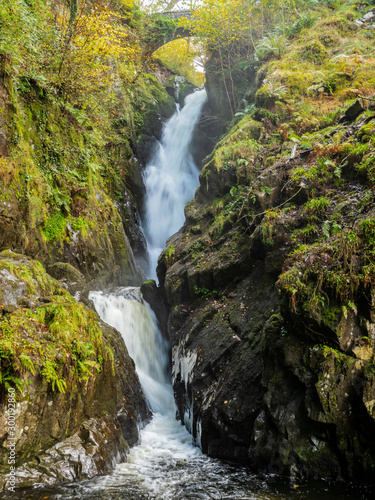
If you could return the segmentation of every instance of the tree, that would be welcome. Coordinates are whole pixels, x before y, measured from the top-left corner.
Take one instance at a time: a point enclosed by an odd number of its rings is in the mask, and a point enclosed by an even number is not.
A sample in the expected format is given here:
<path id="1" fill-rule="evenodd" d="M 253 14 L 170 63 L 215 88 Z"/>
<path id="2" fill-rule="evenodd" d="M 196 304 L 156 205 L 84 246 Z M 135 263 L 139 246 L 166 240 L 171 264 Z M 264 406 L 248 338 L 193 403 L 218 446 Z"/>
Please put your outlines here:
<path id="1" fill-rule="evenodd" d="M 103 89 L 107 89 L 107 96 L 102 97 L 109 97 L 116 87 L 119 71 L 125 80 L 131 80 L 134 76 L 134 72 L 138 63 L 139 53 L 136 39 L 133 32 L 125 22 L 126 18 L 123 10 L 115 12 L 109 8 L 108 3 L 104 0 L 99 0 L 91 7 L 88 1 L 83 0 L 76 11 L 73 1 L 70 9 L 60 9 L 50 21 L 51 35 L 45 44 L 46 58 L 50 80 L 61 95 L 78 103 L 84 101 L 89 93 L 103 93 Z M 131 8 L 134 2 L 122 0 L 120 7 Z"/>
<path id="2" fill-rule="evenodd" d="M 190 29 L 204 43 L 210 59 L 218 62 L 219 67 L 216 71 L 217 75 L 221 80 L 224 88 L 231 115 L 235 116 L 237 106 L 235 88 L 242 77 L 244 86 L 248 80 L 248 75 L 244 68 L 250 68 L 256 66 L 257 62 L 256 46 L 259 41 L 274 30 L 278 22 L 285 25 L 286 19 L 296 18 L 296 9 L 295 0 L 203 0 L 195 7 L 193 18 L 182 20 L 183 26 Z"/>

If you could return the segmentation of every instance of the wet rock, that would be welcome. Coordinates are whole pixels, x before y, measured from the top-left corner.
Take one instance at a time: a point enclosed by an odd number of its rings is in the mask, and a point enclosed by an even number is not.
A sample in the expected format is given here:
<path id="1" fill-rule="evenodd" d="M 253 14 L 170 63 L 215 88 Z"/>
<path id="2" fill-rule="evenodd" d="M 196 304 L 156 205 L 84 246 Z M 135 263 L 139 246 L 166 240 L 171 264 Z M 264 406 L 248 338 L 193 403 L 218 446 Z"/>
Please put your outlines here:
<path id="1" fill-rule="evenodd" d="M 41 453 L 37 458 L 17 468 L 15 474 L 17 488 L 32 486 L 38 483 L 47 484 L 54 484 L 58 482 L 63 482 L 90 479 L 100 474 L 110 474 L 117 464 L 126 460 L 128 446 L 121 433 L 116 419 L 107 416 L 102 418 L 88 420 L 82 424 L 80 430 L 73 435 Z M 5 481 L 4 487 L 6 490 L 9 484 Z"/>
<path id="2" fill-rule="evenodd" d="M 119 207 L 120 214 L 121 214 L 126 234 L 127 234 L 132 249 L 137 262 L 146 258 L 147 248 L 146 240 L 141 226 L 141 222 L 137 206 L 133 197 L 128 190 L 124 189 L 124 201 Z"/>
<path id="3" fill-rule="evenodd" d="M 0 318 L 0 347 L 3 353 L 1 360 L 11 386 L 16 385 L 17 394 L 15 447 L 18 485 L 25 486 L 39 482 L 52 482 L 88 478 L 98 473 L 109 473 L 118 461 L 125 460 L 128 447 L 138 441 L 138 424 L 150 417 L 134 366 L 121 336 L 116 330 L 101 322 L 97 315 L 80 304 L 54 279 L 47 274 L 40 263 L 10 251 L 0 253 L 0 302 L 3 306 Z M 0 475 L 3 483 L 9 469 L 7 439 L 6 390 L 0 385 Z M 71 281 L 82 279 L 77 270 L 64 264 L 55 266 L 52 272 Z M 78 347 L 84 368 L 77 366 L 77 341 L 82 342 Z M 22 354 L 27 361 L 24 365 L 14 363 Z M 57 315 L 61 323 L 57 333 L 53 328 Z M 41 347 L 35 350 L 32 345 L 38 341 Z M 12 342 L 13 350 L 8 350 L 9 338 Z M 46 376 L 45 367 L 49 365 L 50 375 Z M 51 363 L 46 365 L 46 355 Z M 7 290 L 10 282 L 12 290 Z"/>
<path id="4" fill-rule="evenodd" d="M 334 293 L 325 301 L 322 315 L 307 302 L 296 308 L 292 292 L 286 299 L 285 289 L 302 280 L 308 290 L 316 290 L 319 277 L 311 274 L 317 259 L 322 259 L 321 273 L 333 270 L 338 261 L 318 246 L 306 245 L 306 253 L 295 261 L 295 275 L 281 289 L 278 279 L 290 265 L 292 240 L 308 222 L 308 214 L 305 205 L 309 198 L 309 188 L 303 184 L 294 193 L 288 192 L 289 174 L 312 157 L 298 154 L 292 162 L 261 166 L 247 157 L 247 170 L 241 170 L 241 162 L 227 161 L 224 166 L 213 155 L 203 169 L 195 198 L 185 209 L 186 221 L 184 227 L 169 240 L 158 264 L 158 276 L 169 306 L 168 331 L 172 347 L 172 379 L 179 417 L 193 436 L 195 443 L 210 455 L 249 464 L 256 471 L 304 478 L 329 477 L 336 479 L 366 479 L 375 469 L 375 434 L 374 319 L 371 287 L 357 299 L 357 307 L 343 307 Z M 331 200 L 330 213 L 339 212 L 344 219 L 349 213 L 353 225 L 350 191 L 353 187 L 349 184 Z M 292 195 L 294 204 L 274 217 L 274 210 L 290 200 Z M 359 256 L 351 261 L 353 273 L 360 273 Z M 371 202 L 360 216 L 372 220 Z M 240 184 L 246 185 L 251 197 L 240 197 Z M 345 130 L 349 136 L 359 132 L 349 127 Z M 236 215 L 232 213 L 237 202 L 240 208 Z M 231 147 L 230 138 L 222 143 Z"/>
<path id="5" fill-rule="evenodd" d="M 361 100 L 356 100 L 346 111 L 344 115 L 340 118 L 339 122 L 341 123 L 350 122 L 354 121 L 365 109 L 360 101 Z"/>
<path id="6" fill-rule="evenodd" d="M 49 274 L 60 282 L 62 286 L 66 287 L 70 294 L 74 295 L 80 292 L 85 287 L 86 281 L 84 275 L 77 269 L 70 264 L 62 262 L 57 262 L 52 265 L 47 267 L 47 270 Z"/>
<path id="7" fill-rule="evenodd" d="M 141 292 L 145 300 L 148 302 L 155 313 L 162 331 L 165 335 L 166 331 L 167 325 L 168 310 L 163 292 L 163 289 L 157 286 L 155 280 L 148 280 L 143 282 L 141 286 Z"/>
<path id="8" fill-rule="evenodd" d="M 175 101 L 182 107 L 184 104 L 185 98 L 192 93 L 193 93 L 196 88 L 196 86 L 190 82 L 185 78 L 181 76 L 172 76 L 168 81 L 166 88 L 167 92 L 174 97 Z"/>

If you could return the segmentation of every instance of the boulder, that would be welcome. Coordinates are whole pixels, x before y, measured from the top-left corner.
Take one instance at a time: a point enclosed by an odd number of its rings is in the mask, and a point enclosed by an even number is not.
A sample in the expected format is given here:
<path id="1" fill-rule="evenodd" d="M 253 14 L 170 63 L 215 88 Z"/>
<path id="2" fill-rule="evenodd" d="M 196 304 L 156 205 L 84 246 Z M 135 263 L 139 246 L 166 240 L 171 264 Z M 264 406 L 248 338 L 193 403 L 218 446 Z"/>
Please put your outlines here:
<path id="1" fill-rule="evenodd" d="M 112 471 L 117 462 L 125 460 L 128 447 L 137 443 L 139 424 L 150 417 L 134 366 L 121 336 L 116 330 L 101 322 L 97 314 L 76 301 L 60 283 L 48 275 L 40 263 L 22 255 L 7 251 L 0 253 L 0 341 L 2 382 L 0 392 L 0 463 L 1 485 L 6 485 L 6 475 L 9 470 L 8 455 L 9 434 L 7 426 L 7 407 L 10 391 L 15 390 L 16 412 L 15 448 L 18 486 L 26 486 L 36 481 L 49 483 L 86 478 Z M 54 274 L 71 280 L 66 286 L 72 287 L 73 280 L 82 279 L 78 272 L 66 265 L 55 265 L 52 270 Z"/>

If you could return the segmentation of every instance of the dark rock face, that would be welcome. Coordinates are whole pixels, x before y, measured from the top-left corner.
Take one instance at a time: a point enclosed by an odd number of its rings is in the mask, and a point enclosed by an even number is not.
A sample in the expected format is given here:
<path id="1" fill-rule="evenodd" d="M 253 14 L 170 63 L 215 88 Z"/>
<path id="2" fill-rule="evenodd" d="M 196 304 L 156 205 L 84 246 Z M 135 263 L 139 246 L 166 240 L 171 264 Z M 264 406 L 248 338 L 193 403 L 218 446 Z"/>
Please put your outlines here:
<path id="1" fill-rule="evenodd" d="M 161 331 L 166 336 L 167 329 L 168 309 L 165 298 L 163 289 L 157 286 L 155 280 L 148 280 L 143 282 L 140 288 L 143 298 L 148 302 L 155 313 L 158 320 Z"/>
<path id="2" fill-rule="evenodd" d="M 205 87 L 207 91 L 208 100 L 204 112 L 205 121 L 204 126 L 207 136 L 211 138 L 210 145 L 214 147 L 218 139 L 225 131 L 229 122 L 233 119 L 240 106 L 241 100 L 244 98 L 250 100 L 255 93 L 256 87 L 256 70 L 251 67 L 245 70 L 241 70 L 232 66 L 230 69 L 224 65 L 222 59 L 226 59 L 226 54 L 219 54 L 213 51 L 205 65 L 206 82 Z"/>
<path id="3" fill-rule="evenodd" d="M 262 371 L 262 342 L 264 326 L 272 315 L 277 304 L 277 296 L 269 293 L 267 282 L 261 290 L 254 287 L 265 267 L 259 262 L 254 268 L 247 279 L 229 287 L 226 296 L 217 300 L 199 299 L 189 306 L 180 305 L 170 316 L 168 325 L 172 343 L 173 377 L 174 387 L 180 418 L 190 430 L 203 451 L 213 456 L 228 459 L 237 459 L 247 463 L 251 430 L 258 415 L 262 397 L 261 375 Z M 257 325 L 248 320 L 257 316 Z"/>
<path id="4" fill-rule="evenodd" d="M 139 213 L 141 205 L 135 202 L 134 198 L 126 188 L 124 194 L 124 201 L 118 208 L 123 221 L 127 236 L 135 258 L 137 262 L 146 258 L 147 246 L 145 237 L 141 225 L 141 221 Z"/>
<path id="5" fill-rule="evenodd" d="M 332 290 L 332 281 L 324 285 L 325 276 L 347 284 L 357 271 L 361 280 L 371 257 L 367 252 L 369 237 L 359 228 L 372 226 L 373 202 L 368 201 L 368 190 L 360 182 L 352 183 L 353 172 L 348 168 L 339 190 L 334 190 L 335 173 L 315 192 L 316 200 L 308 199 L 311 187 L 309 179 L 292 188 L 295 172 L 307 172 L 314 160 L 303 152 L 291 160 L 263 163 L 273 152 L 265 148 L 256 155 L 244 146 L 262 134 L 259 123 L 247 118 L 221 144 L 201 173 L 200 185 L 195 198 L 185 209 L 186 221 L 184 227 L 167 241 L 169 246 L 159 259 L 158 276 L 169 306 L 168 332 L 172 346 L 172 375 L 179 416 L 204 452 L 214 456 L 249 464 L 254 470 L 305 478 L 329 477 L 348 480 L 370 481 L 375 469 L 374 300 L 370 278 L 353 293 L 351 307 Z M 363 246 L 341 248 L 339 237 L 332 233 L 327 236 L 325 242 L 298 247 L 300 253 L 291 251 L 307 226 L 311 231 L 311 220 L 330 221 L 330 214 L 340 214 L 341 228 L 355 227 Z M 365 134 L 372 126 L 361 123 L 347 128 L 346 134 Z M 310 207 L 324 202 L 326 211 L 315 220 Z M 232 161 L 228 152 L 235 150 L 235 140 L 239 140 L 241 155 Z M 315 301 L 313 292 L 321 289 L 325 296 Z"/>
<path id="6" fill-rule="evenodd" d="M 176 109 L 174 99 L 155 78 L 150 75 L 148 78 L 149 89 L 153 96 L 154 100 L 145 104 L 143 109 L 139 110 L 142 117 L 142 122 L 137 128 L 137 137 L 134 145 L 134 149 L 142 167 L 146 165 L 156 147 L 155 140 L 160 140 L 164 122 L 173 115 Z"/>
<path id="7" fill-rule="evenodd" d="M 357 100 L 347 109 L 345 113 L 340 119 L 340 123 L 351 122 L 355 120 L 365 109 L 359 100 Z"/>
<path id="8" fill-rule="evenodd" d="M 128 447 L 138 441 L 138 425 L 150 417 L 134 366 L 121 336 L 116 330 L 101 322 L 96 314 L 75 301 L 55 280 L 49 277 L 40 264 L 26 257 L 8 251 L 0 254 L 0 300 L 2 314 L 0 318 L 1 366 L 2 372 L 12 387 L 19 380 L 17 394 L 17 429 L 16 434 L 17 486 L 26 486 L 38 482 L 53 483 L 57 481 L 88 478 L 98 474 L 111 472 L 116 463 L 125 459 Z M 0 488 L 5 485 L 5 475 L 9 468 L 8 461 L 6 412 L 7 392 L 2 385 L 0 408 Z M 82 278 L 76 270 L 60 264 L 51 269 L 55 275 L 70 277 L 69 287 Z M 13 350 L 9 350 L 9 325 L 12 325 Z M 62 322 L 57 334 L 53 326 L 55 320 Z M 20 365 L 21 355 L 29 360 L 28 364 Z M 81 355 L 77 354 L 77 342 L 81 342 Z M 46 375 L 47 366 L 54 370 Z M 63 318 L 69 318 L 65 326 Z"/>

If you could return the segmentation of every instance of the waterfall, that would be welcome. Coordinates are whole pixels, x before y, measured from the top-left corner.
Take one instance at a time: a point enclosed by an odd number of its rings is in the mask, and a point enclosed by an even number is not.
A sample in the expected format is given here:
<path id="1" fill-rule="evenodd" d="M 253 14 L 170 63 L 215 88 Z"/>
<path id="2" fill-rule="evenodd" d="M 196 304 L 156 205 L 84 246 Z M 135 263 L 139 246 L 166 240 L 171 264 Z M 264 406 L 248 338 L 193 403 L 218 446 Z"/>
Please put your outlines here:
<path id="1" fill-rule="evenodd" d="M 170 366 L 168 353 L 169 347 L 159 329 L 155 315 L 143 298 L 139 288 L 129 287 L 119 289 L 112 293 L 90 292 L 89 296 L 102 320 L 114 327 L 122 334 L 130 355 L 135 362 L 137 371 L 147 402 L 154 415 L 152 421 L 140 432 L 140 444 L 130 450 L 127 463 L 119 465 L 112 476 L 107 476 L 97 481 L 97 487 L 101 490 L 109 488 L 123 488 L 127 484 L 126 491 L 131 487 L 136 488 L 137 494 L 134 498 L 149 498 L 142 495 L 146 492 L 153 494 L 150 498 L 167 499 L 174 499 L 174 485 L 180 481 L 186 481 L 188 476 L 187 469 L 191 464 L 194 470 L 203 466 L 211 467 L 211 461 L 202 454 L 200 450 L 192 445 L 192 437 L 175 417 L 176 413 L 170 376 Z M 173 476 L 170 472 L 175 469 Z"/>
<path id="2" fill-rule="evenodd" d="M 201 90 L 189 95 L 182 110 L 178 109 L 166 125 L 156 153 L 146 168 L 144 176 L 146 188 L 144 228 L 147 239 L 151 272 L 156 278 L 156 269 L 157 259 L 167 240 L 184 222 L 184 206 L 191 199 L 198 184 L 199 171 L 194 162 L 190 149 L 193 133 L 207 96 L 205 91 Z M 143 299 L 140 290 L 134 287 L 127 287 L 108 295 L 98 292 L 91 292 L 90 297 L 93 301 L 97 311 L 103 320 L 121 332 L 130 355 L 135 362 L 137 372 L 149 406 L 154 413 L 169 414 L 175 411 L 171 384 L 167 342 L 163 338 L 157 324 L 155 314 Z"/>
<path id="3" fill-rule="evenodd" d="M 155 315 L 143 298 L 139 288 L 126 287 L 109 294 L 101 292 L 91 292 L 89 296 L 102 320 L 114 327 L 122 334 L 130 355 L 135 362 L 137 372 L 148 404 L 154 414 L 153 419 L 140 433 L 140 444 L 131 450 L 127 463 L 118 467 L 114 475 L 103 481 L 112 486 L 124 482 L 124 477 L 132 476 L 136 482 L 141 480 L 148 491 L 155 493 L 157 498 L 174 498 L 172 493 L 176 476 L 171 477 L 170 472 L 174 467 L 176 473 L 181 475 L 181 480 L 186 481 L 188 463 L 196 470 L 213 465 L 211 461 L 192 445 L 192 437 L 175 417 L 176 413 L 170 376 L 169 346 L 159 330 Z M 199 91 L 187 97 L 185 106 L 174 115 L 166 124 L 161 141 L 157 146 L 157 151 L 145 169 L 144 178 L 146 189 L 144 213 L 144 230 L 148 246 L 149 274 L 156 279 L 157 259 L 169 237 L 182 226 L 184 219 L 184 207 L 193 196 L 198 183 L 199 172 L 194 162 L 190 149 L 193 133 L 206 97 L 206 91 Z"/>
<path id="4" fill-rule="evenodd" d="M 150 409 L 155 413 L 167 414 L 174 413 L 174 405 L 173 394 L 170 379 L 170 370 L 168 353 L 169 345 L 160 332 L 155 315 L 148 304 L 144 301 L 139 288 L 127 287 L 110 294 L 105 294 L 101 292 L 91 292 L 89 297 L 94 303 L 96 309 L 102 320 L 117 329 L 122 335 L 130 355 L 135 363 L 140 382 Z"/>
<path id="5" fill-rule="evenodd" d="M 147 401 L 153 413 L 153 419 L 140 433 L 140 443 L 129 451 L 127 463 L 119 464 L 112 475 L 98 477 L 91 481 L 76 484 L 73 488 L 69 483 L 45 490 L 35 488 L 19 498 L 34 500 L 45 498 L 71 500 L 156 500 L 195 499 L 208 500 L 224 499 L 253 500 L 276 500 L 280 498 L 290 498 L 260 479 L 254 478 L 246 468 L 223 463 L 206 457 L 200 449 L 192 445 L 192 437 L 181 423 L 176 421 L 172 387 L 170 379 L 169 348 L 159 329 L 155 315 L 143 298 L 139 288 L 125 287 L 111 293 L 91 292 L 89 296 L 103 321 L 116 328 L 122 335 L 133 360 Z M 188 97 L 184 108 L 176 113 L 167 124 L 157 153 L 145 172 L 147 192 L 144 221 L 152 270 L 154 274 L 158 256 L 169 236 L 183 224 L 185 204 L 191 199 L 198 184 L 198 171 L 193 161 L 189 148 L 194 128 L 207 95 L 202 90 Z M 185 383 L 187 383 L 195 358 L 180 351 L 178 358 Z M 322 499 L 319 492 L 317 496 L 308 496 L 312 500 Z M 335 500 L 347 498 L 339 495 L 328 499 Z M 191 423 L 192 415 L 186 415 L 186 423 Z M 290 492 L 288 484 L 284 491 Z"/>
<path id="6" fill-rule="evenodd" d="M 176 112 L 166 124 L 163 133 L 162 138 L 144 172 L 144 180 L 146 191 L 143 219 L 143 227 L 147 243 L 149 263 L 148 275 L 156 280 L 156 272 L 157 260 L 168 239 L 172 235 L 184 224 L 184 207 L 191 200 L 198 185 L 199 170 L 195 164 L 190 149 L 193 133 L 200 116 L 202 108 L 207 98 L 205 90 L 201 90 L 190 95 L 186 98 L 184 107 Z"/>
<path id="7" fill-rule="evenodd" d="M 82 483 L 73 494 L 62 487 L 62 494 L 56 498 L 67 500 L 105 500 L 109 499 L 126 500 L 154 500 L 199 499 L 205 500 L 237 498 L 247 500 L 262 499 L 277 500 L 272 496 L 253 496 L 254 479 L 245 468 L 231 466 L 209 458 L 192 444 L 192 437 L 181 423 L 177 421 L 171 384 L 167 342 L 163 339 L 154 314 L 142 297 L 139 288 L 127 287 L 111 293 L 91 292 L 89 298 L 94 302 L 96 309 L 103 320 L 120 331 L 126 343 L 129 353 L 136 363 L 136 369 L 148 403 L 153 412 L 153 419 L 140 433 L 140 443 L 129 451 L 127 463 L 119 464 L 112 475 L 99 477 L 90 482 Z"/>

